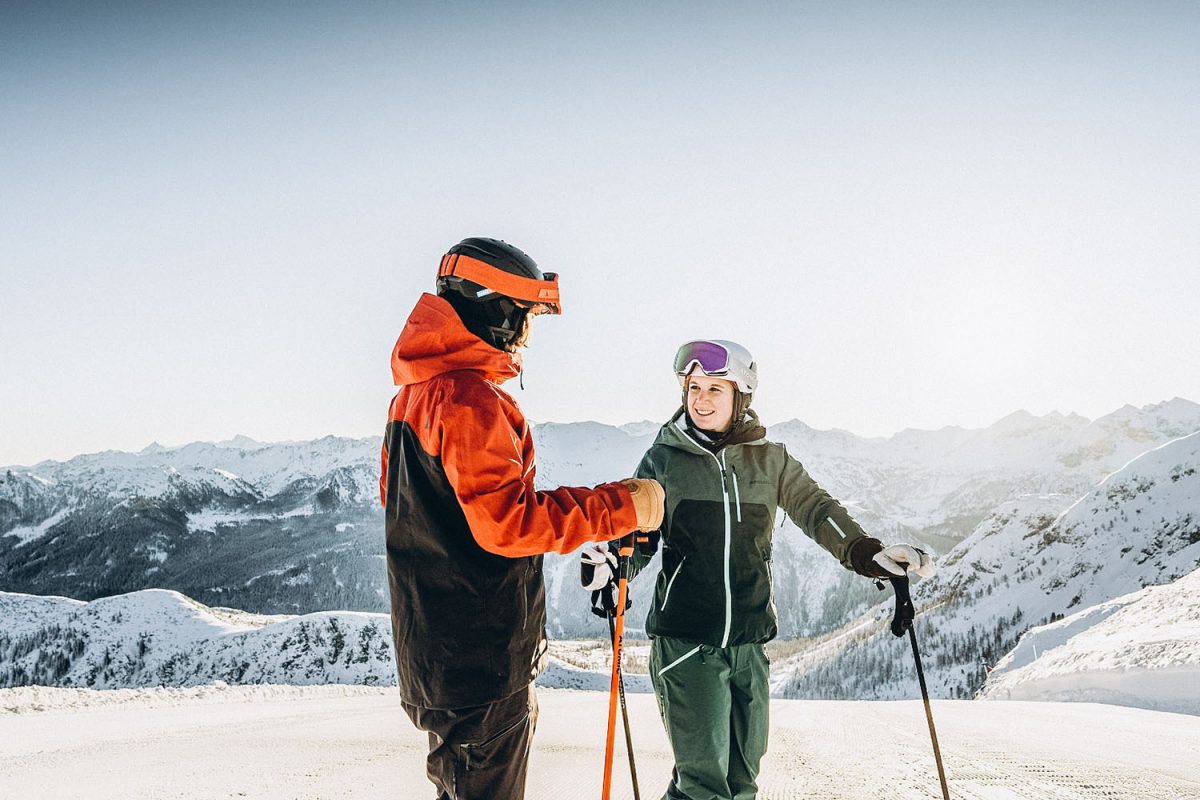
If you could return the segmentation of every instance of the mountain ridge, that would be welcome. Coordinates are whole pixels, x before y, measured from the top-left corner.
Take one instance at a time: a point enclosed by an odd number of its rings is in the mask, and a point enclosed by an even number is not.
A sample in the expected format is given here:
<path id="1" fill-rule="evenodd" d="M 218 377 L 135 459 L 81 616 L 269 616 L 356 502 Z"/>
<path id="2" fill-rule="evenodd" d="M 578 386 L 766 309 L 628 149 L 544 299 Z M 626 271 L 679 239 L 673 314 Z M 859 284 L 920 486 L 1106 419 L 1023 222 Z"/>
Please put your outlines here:
<path id="1" fill-rule="evenodd" d="M 239 435 L 222 444 L 197 442 L 139 453 L 108 452 L 78 456 L 66 462 L 44 461 L 38 469 L 0 468 L 0 589 L 91 598 L 152 587 L 175 589 L 208 604 L 240 606 L 262 613 L 299 613 L 324 609 L 383 610 L 387 607 L 378 488 L 379 439 L 327 436 L 313 441 L 264 444 Z M 1200 405 L 1178 399 L 1130 411 L 1128 406 L 1084 426 L 1066 427 L 1052 413 L 1029 437 L 1005 438 L 1001 429 L 953 429 L 868 440 L 847 433 L 818 431 L 797 420 L 771 426 L 770 437 L 784 444 L 833 495 L 842 499 L 868 531 L 887 541 L 914 540 L 937 552 L 948 552 L 1001 504 L 1019 495 L 1079 495 L 1132 458 L 1189 425 L 1200 431 Z M 812 636 L 834 628 L 877 602 L 870 590 L 818 548 L 789 520 L 783 518 L 776 534 L 777 598 L 783 636 Z M 620 427 L 590 423 L 543 423 L 532 428 L 538 454 L 537 488 L 592 484 L 630 475 L 659 426 L 644 421 Z M 545 561 L 550 631 L 556 638 L 604 635 L 578 596 L 575 559 L 551 554 Z M 632 584 L 635 608 L 647 607 L 650 580 Z"/>

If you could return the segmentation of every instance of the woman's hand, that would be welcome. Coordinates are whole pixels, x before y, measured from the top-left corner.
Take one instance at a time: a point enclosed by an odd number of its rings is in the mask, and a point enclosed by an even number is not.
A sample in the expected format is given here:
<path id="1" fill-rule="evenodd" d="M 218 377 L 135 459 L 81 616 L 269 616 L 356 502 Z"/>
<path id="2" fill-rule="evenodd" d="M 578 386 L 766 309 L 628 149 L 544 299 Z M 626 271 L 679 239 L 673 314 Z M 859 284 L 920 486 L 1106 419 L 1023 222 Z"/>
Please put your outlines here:
<path id="1" fill-rule="evenodd" d="M 894 544 L 884 548 L 873 556 L 872 560 L 890 573 L 899 576 L 905 575 L 908 570 L 912 570 L 922 577 L 930 577 L 935 573 L 936 569 L 932 558 L 922 550 L 907 544 Z"/>

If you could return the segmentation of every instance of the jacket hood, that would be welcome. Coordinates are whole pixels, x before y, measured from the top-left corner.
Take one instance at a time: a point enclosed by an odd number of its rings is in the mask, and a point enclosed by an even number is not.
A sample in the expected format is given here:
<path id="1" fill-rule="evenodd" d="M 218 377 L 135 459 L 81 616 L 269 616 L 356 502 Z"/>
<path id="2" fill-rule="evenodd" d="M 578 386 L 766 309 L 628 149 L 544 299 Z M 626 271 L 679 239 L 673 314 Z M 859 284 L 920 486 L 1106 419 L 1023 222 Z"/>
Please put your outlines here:
<path id="1" fill-rule="evenodd" d="M 704 449 L 687 431 L 686 410 L 682 405 L 667 423 L 661 427 L 654 443 L 675 447 L 693 452 Z M 755 411 L 747 408 L 739 429 L 723 446 L 742 444 L 758 445 L 766 443 L 766 429 L 761 423 Z"/>
<path id="2" fill-rule="evenodd" d="M 421 383 L 448 372 L 459 370 L 481 371 L 489 380 L 500 383 L 518 375 L 521 370 L 521 355 L 496 349 L 467 330 L 452 307 L 446 300 L 428 293 L 423 293 L 408 318 L 392 351 L 391 366 L 395 386 Z"/>

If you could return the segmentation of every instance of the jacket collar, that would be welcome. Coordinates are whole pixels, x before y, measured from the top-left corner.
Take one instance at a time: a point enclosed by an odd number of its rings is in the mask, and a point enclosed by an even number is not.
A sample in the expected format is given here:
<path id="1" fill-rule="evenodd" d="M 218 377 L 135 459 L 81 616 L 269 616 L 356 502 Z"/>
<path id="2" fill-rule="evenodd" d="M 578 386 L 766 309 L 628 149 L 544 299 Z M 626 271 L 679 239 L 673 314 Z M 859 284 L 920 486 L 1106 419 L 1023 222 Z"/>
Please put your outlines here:
<path id="1" fill-rule="evenodd" d="M 682 405 L 660 430 L 654 442 L 694 452 L 699 451 L 711 452 L 693 438 L 687 429 L 686 409 Z M 739 431 L 735 431 L 733 436 L 723 444 L 721 449 L 735 445 L 762 445 L 767 443 L 766 430 L 753 410 L 747 409 Z"/>
<path id="2" fill-rule="evenodd" d="M 496 384 L 517 376 L 521 370 L 521 355 L 495 349 L 467 330 L 452 307 L 446 300 L 431 294 L 423 293 L 408 318 L 392 351 L 391 368 L 395 385 L 401 386 L 424 382 L 444 373 L 459 370 L 472 370 L 481 372 Z"/>

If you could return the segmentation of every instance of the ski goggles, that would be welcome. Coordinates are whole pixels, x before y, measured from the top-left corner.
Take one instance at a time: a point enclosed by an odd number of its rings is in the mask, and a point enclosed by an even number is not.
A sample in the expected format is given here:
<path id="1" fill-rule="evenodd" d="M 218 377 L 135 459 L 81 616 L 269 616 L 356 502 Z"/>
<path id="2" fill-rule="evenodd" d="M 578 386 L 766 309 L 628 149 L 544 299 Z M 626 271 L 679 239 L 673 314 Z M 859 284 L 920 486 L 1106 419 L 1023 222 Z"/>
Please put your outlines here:
<path id="1" fill-rule="evenodd" d="M 540 313 L 561 314 L 561 307 L 557 273 L 545 272 L 542 280 L 515 275 L 496 268 L 481 260 L 460 254 L 447 254 L 442 260 L 438 273 L 439 277 L 458 277 L 475 283 L 497 293 L 508 297 L 518 304 Z"/>
<path id="2" fill-rule="evenodd" d="M 729 373 L 730 357 L 729 351 L 723 346 L 715 342 L 706 340 L 698 340 L 688 342 L 681 346 L 677 352 L 674 361 L 674 370 L 677 375 L 684 376 L 690 373 L 694 366 L 698 366 L 707 376 L 720 376 Z"/>

